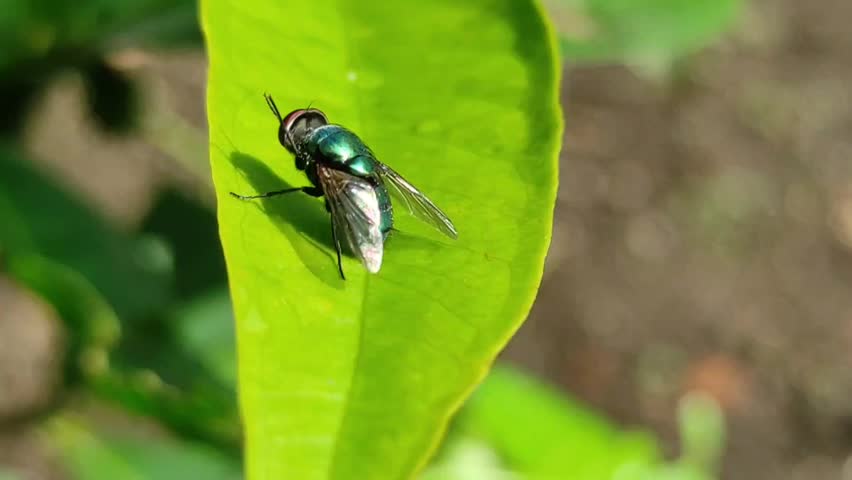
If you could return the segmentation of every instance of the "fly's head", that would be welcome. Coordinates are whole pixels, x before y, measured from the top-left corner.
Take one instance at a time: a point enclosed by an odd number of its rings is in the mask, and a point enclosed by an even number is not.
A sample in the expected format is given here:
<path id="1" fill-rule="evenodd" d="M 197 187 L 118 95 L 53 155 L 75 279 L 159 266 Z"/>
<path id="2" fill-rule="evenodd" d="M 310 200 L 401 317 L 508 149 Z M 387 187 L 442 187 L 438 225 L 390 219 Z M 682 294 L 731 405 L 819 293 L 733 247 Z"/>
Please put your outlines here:
<path id="1" fill-rule="evenodd" d="M 269 107 L 278 119 L 280 124 L 278 134 L 279 142 L 290 152 L 296 156 L 296 167 L 301 170 L 304 170 L 306 162 L 305 158 L 305 153 L 301 151 L 301 146 L 306 135 L 312 130 L 318 127 L 328 124 L 328 120 L 324 113 L 317 109 L 308 108 L 295 110 L 283 117 L 281 116 L 277 107 L 269 94 L 265 96 Z"/>

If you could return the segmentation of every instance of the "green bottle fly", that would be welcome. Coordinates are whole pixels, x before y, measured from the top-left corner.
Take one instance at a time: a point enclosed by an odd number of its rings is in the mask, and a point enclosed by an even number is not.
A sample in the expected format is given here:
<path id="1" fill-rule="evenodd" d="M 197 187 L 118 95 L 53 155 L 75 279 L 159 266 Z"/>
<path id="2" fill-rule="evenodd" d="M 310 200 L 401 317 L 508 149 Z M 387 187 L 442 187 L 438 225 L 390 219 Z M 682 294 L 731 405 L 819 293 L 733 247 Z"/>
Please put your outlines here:
<path id="1" fill-rule="evenodd" d="M 264 95 L 269 107 L 279 121 L 278 139 L 281 144 L 294 155 L 296 168 L 305 172 L 311 186 L 292 188 L 247 197 L 230 192 L 234 197 L 244 200 L 270 197 L 300 191 L 316 197 L 325 197 L 325 205 L 331 216 L 332 238 L 335 246 L 339 273 L 344 280 L 341 257 L 341 236 L 354 255 L 360 259 L 368 271 L 376 274 L 381 268 L 384 242 L 393 228 L 393 208 L 388 187 L 402 200 L 413 215 L 431 225 L 451 238 L 457 238 L 457 232 L 452 222 L 441 210 L 414 186 L 386 165 L 377 160 L 374 154 L 358 136 L 342 126 L 329 123 L 324 113 L 316 109 L 297 109 L 282 117 L 271 96 Z"/>

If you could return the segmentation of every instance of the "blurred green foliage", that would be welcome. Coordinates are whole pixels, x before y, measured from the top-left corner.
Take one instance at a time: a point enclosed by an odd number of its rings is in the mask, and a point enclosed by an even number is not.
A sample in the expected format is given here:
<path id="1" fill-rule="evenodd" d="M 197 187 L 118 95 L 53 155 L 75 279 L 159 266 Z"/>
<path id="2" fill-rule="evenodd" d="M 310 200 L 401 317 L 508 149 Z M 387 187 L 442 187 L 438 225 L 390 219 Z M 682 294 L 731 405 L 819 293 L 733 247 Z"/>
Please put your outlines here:
<path id="1" fill-rule="evenodd" d="M 85 82 L 86 95 L 90 109 L 94 118 L 102 129 L 119 133 L 131 131 L 136 126 L 138 105 L 138 96 L 132 80 L 124 73 L 100 59 L 83 66 L 81 71 Z"/>
<path id="2" fill-rule="evenodd" d="M 118 231 L 103 220 L 91 208 L 67 193 L 53 181 L 35 169 L 27 159 L 13 148 L 0 146 L 0 209 L 4 222 L 0 235 L 0 243 L 7 255 L 37 254 L 64 265 L 80 273 L 98 290 L 121 318 L 136 318 L 151 314 L 162 308 L 169 301 L 173 274 L 171 254 L 166 245 L 151 237 L 128 235 Z"/>
<path id="3" fill-rule="evenodd" d="M 473 398 L 468 402 L 467 409 L 460 418 L 461 427 L 467 434 L 486 441 L 512 467 L 528 475 L 546 478 L 569 474 L 576 479 L 612 478 L 618 469 L 636 465 L 647 465 L 658 461 L 659 453 L 654 439 L 647 433 L 624 431 L 612 425 L 599 415 L 550 388 L 518 372 L 504 368 L 495 369 Z"/>
<path id="4" fill-rule="evenodd" d="M 709 480 L 714 478 L 724 438 L 724 424 L 720 408 L 711 398 L 695 394 L 687 395 L 681 400 L 679 420 L 682 444 L 680 458 L 672 462 L 663 461 L 657 441 L 651 433 L 638 430 L 627 430 L 606 420 L 600 415 L 553 388 L 515 369 L 500 366 L 494 369 L 459 415 L 442 454 L 424 476 L 424 480 L 523 480 L 600 480 L 604 479 L 621 480 Z"/>
<path id="5" fill-rule="evenodd" d="M 233 322 L 215 216 L 209 207 L 174 191 L 162 192 L 138 231 L 123 232 L 31 164 L 17 142 L 35 100 L 59 73 L 75 72 L 84 80 L 86 99 L 94 118 L 104 130 L 123 134 L 134 133 L 143 99 L 133 78 L 114 66 L 110 56 L 127 48 L 202 47 L 195 0 L 5 0 L 0 11 L 0 140 L 0 202 L 0 272 L 47 300 L 65 324 L 68 341 L 65 366 L 66 392 L 109 400 L 127 410 L 154 418 L 178 435 L 148 437 L 104 427 L 97 420 L 64 411 L 64 394 L 50 405 L 43 431 L 75 479 L 163 478 L 239 479 L 241 431 L 236 406 L 236 376 Z M 657 440 L 647 432 L 627 431 L 553 389 L 515 371 L 499 368 L 488 378 L 454 424 L 439 456 L 422 477 L 429 480 L 584 479 L 712 479 L 724 441 L 724 422 L 717 406 L 706 397 L 686 396 L 678 412 L 683 454 L 673 462 L 662 461 Z M 739 0 L 547 0 L 547 6 L 560 32 L 565 61 L 572 64 L 618 63 L 665 68 L 715 40 L 732 25 L 743 5 Z M 0 469 L 0 479 L 18 478 L 14 472 Z"/>
<path id="6" fill-rule="evenodd" d="M 20 480 L 20 477 L 14 472 L 10 470 L 0 467 L 0 480 Z"/>
<path id="7" fill-rule="evenodd" d="M 132 123 L 135 100 L 134 85 L 124 75 L 107 64 L 108 55 L 123 48 L 199 46 L 201 41 L 197 18 L 197 3 L 192 0 L 85 0 L 70 2 L 55 0 L 5 0 L 0 11 L 0 102 L 4 107 L 4 115 L 0 117 L 0 136 L 16 135 L 24 125 L 26 114 L 33 101 L 58 73 L 71 70 L 81 73 L 86 80 L 93 113 L 109 128 L 125 129 Z"/>
<path id="8" fill-rule="evenodd" d="M 680 59 L 715 41 L 732 27 L 742 7 L 741 0 L 546 0 L 546 4 L 551 13 L 561 38 L 562 53 L 569 64 L 621 63 L 656 70 L 669 68 Z"/>
<path id="9" fill-rule="evenodd" d="M 65 380 L 71 383 L 83 376 L 100 374 L 107 368 L 108 349 L 113 346 L 119 335 L 119 322 L 114 310 L 86 277 L 68 266 L 35 253 L 14 253 L 9 255 L 6 266 L 7 274 L 49 302 L 72 335 L 67 339 L 65 364 Z"/>
<path id="10" fill-rule="evenodd" d="M 59 452 L 64 464 L 75 478 L 87 480 L 115 480 L 119 479 L 136 480 L 182 480 L 190 478 L 209 480 L 236 480 L 242 477 L 239 462 L 206 445 L 138 433 L 126 428 L 121 429 L 98 426 L 96 422 L 86 421 L 85 417 L 71 414 L 64 414 L 51 419 L 44 428 L 50 444 Z"/>

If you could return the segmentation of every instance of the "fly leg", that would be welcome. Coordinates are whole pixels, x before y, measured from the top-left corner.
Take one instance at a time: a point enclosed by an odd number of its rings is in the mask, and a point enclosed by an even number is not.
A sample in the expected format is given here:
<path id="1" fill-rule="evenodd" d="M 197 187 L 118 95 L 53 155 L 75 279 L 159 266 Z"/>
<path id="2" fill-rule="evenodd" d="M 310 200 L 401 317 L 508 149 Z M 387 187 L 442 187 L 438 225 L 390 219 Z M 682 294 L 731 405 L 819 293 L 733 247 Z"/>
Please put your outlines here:
<path id="1" fill-rule="evenodd" d="M 345 280 L 345 276 L 343 272 L 342 266 L 341 253 L 341 249 L 339 241 L 336 230 L 335 222 L 332 219 L 331 224 L 332 236 L 335 246 L 337 257 L 337 261 L 339 273 L 342 279 Z"/>
<path id="2" fill-rule="evenodd" d="M 247 196 L 237 194 L 233 192 L 229 192 L 232 197 L 242 200 L 249 200 L 263 198 L 267 198 L 300 191 L 315 197 L 319 197 L 323 195 L 323 191 L 319 187 L 311 186 L 309 187 L 298 187 L 268 192 L 259 195 Z"/>

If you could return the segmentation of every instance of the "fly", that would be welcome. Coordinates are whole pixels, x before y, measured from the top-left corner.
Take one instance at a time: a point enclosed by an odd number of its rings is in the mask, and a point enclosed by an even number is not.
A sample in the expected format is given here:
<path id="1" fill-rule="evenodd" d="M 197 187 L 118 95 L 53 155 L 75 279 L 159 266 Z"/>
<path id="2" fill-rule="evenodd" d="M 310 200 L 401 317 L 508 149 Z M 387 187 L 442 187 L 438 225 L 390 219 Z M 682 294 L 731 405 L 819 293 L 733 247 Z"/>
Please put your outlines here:
<path id="1" fill-rule="evenodd" d="M 325 197 L 325 207 L 331 217 L 331 233 L 337 256 L 337 264 L 341 278 L 345 279 L 341 257 L 341 244 L 345 243 L 370 273 L 377 273 L 381 267 L 384 243 L 393 228 L 393 206 L 390 199 L 389 189 L 399 198 L 413 215 L 453 239 L 457 239 L 457 232 L 451 220 L 430 200 L 413 185 L 392 169 L 378 160 L 373 153 L 357 135 L 342 126 L 329 123 L 325 114 L 316 108 L 297 109 L 282 117 L 271 96 L 264 94 L 267 104 L 279 122 L 278 140 L 295 157 L 295 167 L 305 173 L 311 185 L 247 196 L 229 193 L 240 200 L 267 198 L 294 192 L 302 192 L 315 197 Z"/>

